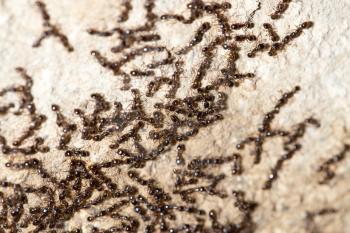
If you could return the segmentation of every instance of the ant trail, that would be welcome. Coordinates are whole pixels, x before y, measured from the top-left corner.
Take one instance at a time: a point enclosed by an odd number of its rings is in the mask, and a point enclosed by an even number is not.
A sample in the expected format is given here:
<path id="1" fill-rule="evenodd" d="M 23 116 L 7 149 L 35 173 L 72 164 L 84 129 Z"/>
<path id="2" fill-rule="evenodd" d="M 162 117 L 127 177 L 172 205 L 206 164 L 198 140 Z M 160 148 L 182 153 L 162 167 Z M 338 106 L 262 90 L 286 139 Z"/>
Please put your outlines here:
<path id="1" fill-rule="evenodd" d="M 33 43 L 33 47 L 36 48 L 41 46 L 42 42 L 42 41 L 51 36 L 58 38 L 59 40 L 66 49 L 69 52 L 73 52 L 74 50 L 73 46 L 70 43 L 67 36 L 63 34 L 57 26 L 51 23 L 51 18 L 47 10 L 46 5 L 46 4 L 41 1 L 37 1 L 36 4 L 39 9 L 40 12 L 43 20 L 43 24 L 44 30 L 38 39 Z"/>

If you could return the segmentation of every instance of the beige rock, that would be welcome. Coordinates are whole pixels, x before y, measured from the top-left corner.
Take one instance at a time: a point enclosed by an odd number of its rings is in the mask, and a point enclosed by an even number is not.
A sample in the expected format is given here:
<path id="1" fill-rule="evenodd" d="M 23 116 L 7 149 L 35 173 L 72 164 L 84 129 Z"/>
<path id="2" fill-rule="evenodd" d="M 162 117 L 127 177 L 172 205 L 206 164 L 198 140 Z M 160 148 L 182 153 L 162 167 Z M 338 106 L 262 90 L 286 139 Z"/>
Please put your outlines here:
<path id="1" fill-rule="evenodd" d="M 208 212 L 215 208 L 222 223 L 239 220 L 241 214 L 234 204 L 231 190 L 245 190 L 247 200 L 257 201 L 258 205 L 252 216 L 256 226 L 256 232 L 280 233 L 311 232 L 350 233 L 350 151 L 344 159 L 332 167 L 336 174 L 328 184 L 320 185 L 323 173 L 317 171 L 321 164 L 342 150 L 344 144 L 349 143 L 350 111 L 350 66 L 348 56 L 350 51 L 349 4 L 347 0 L 336 1 L 294 0 L 280 20 L 274 21 L 269 16 L 277 6 L 278 1 L 261 1 L 261 8 L 253 15 L 254 28 L 242 30 L 236 33 L 251 33 L 257 35 L 258 41 L 242 43 L 237 68 L 244 73 L 253 72 L 256 78 L 244 81 L 239 87 L 219 89 L 228 94 L 227 109 L 222 112 L 224 119 L 200 130 L 198 134 L 187 141 L 184 156 L 187 162 L 198 157 L 228 156 L 238 152 L 242 154 L 244 171 L 239 177 L 231 174 L 232 163 L 208 170 L 216 174 L 225 173 L 226 177 L 217 187 L 229 195 L 224 199 L 204 194 L 195 194 L 198 206 Z M 34 82 L 32 92 L 38 112 L 46 115 L 48 119 L 34 135 L 44 138 L 51 151 L 30 156 L 0 154 L 0 179 L 19 184 L 39 186 L 48 182 L 31 170 L 19 171 L 4 166 L 8 162 L 22 162 L 26 159 L 35 157 L 42 160 L 46 169 L 60 179 L 67 175 L 70 160 L 57 147 L 61 131 L 57 126 L 55 113 L 51 111 L 51 104 L 58 104 L 66 117 L 78 125 L 78 132 L 74 133 L 70 146 L 90 150 L 91 156 L 83 159 L 87 164 L 100 163 L 117 157 L 116 150 L 109 149 L 109 144 L 121 134 L 110 137 L 98 143 L 80 139 L 82 127 L 80 119 L 72 112 L 77 107 L 91 112 L 94 105 L 89 95 L 100 92 L 110 102 L 117 100 L 130 109 L 132 102 L 131 90 L 121 90 L 123 83 L 122 78 L 101 66 L 90 52 L 96 50 L 113 61 L 120 55 L 111 53 L 110 48 L 119 44 L 118 36 L 102 37 L 89 35 L 86 29 L 93 28 L 105 30 L 118 26 L 133 28 L 145 21 L 144 1 L 138 0 L 131 1 L 134 7 L 126 23 L 117 23 L 118 16 L 123 9 L 122 0 L 113 1 L 77 0 L 45 1 L 51 20 L 67 36 L 75 51 L 69 53 L 55 36 L 44 39 L 40 47 L 33 49 L 32 44 L 43 33 L 42 18 L 34 1 L 20 0 L 0 0 L 0 90 L 11 85 L 23 83 L 20 77 L 15 71 L 15 67 L 24 67 Z M 161 40 L 150 44 L 167 47 L 177 59 L 181 58 L 185 65 L 177 98 L 195 95 L 190 85 L 203 58 L 201 51 L 203 44 L 208 44 L 221 32 L 213 16 L 206 16 L 190 24 L 183 24 L 174 20 L 157 21 L 155 31 L 161 36 Z M 299 141 L 303 148 L 285 163 L 270 191 L 261 189 L 271 170 L 283 153 L 282 138 L 269 140 L 264 145 L 261 163 L 253 164 L 254 145 L 250 145 L 240 152 L 235 145 L 247 137 L 256 135 L 265 113 L 271 111 L 282 94 L 291 90 L 297 85 L 302 88 L 281 111 L 273 122 L 272 127 L 289 130 L 307 118 L 314 117 L 320 121 L 321 127 L 307 127 L 305 134 Z M 270 38 L 263 26 L 266 21 L 272 23 L 282 38 L 306 21 L 313 21 L 314 25 L 275 56 L 269 56 L 266 52 L 257 54 L 256 58 L 249 58 L 245 55 L 260 42 L 270 42 Z M 154 178 L 166 192 L 172 193 L 175 180 L 173 169 L 180 167 L 175 164 L 176 152 L 176 146 L 155 161 L 150 162 L 139 172 L 146 177 Z M 87 218 L 112 202 L 80 211 L 64 225 L 65 231 L 79 227 L 88 233 L 93 225 L 106 229 L 115 223 L 105 218 L 89 223 Z M 28 125 L 29 115 L 15 116 L 11 109 L 9 114 L 0 115 L 0 133 L 11 142 L 20 136 Z M 169 88 L 164 87 L 152 98 L 146 97 L 147 86 L 152 77 L 132 77 L 131 86 L 140 90 L 147 114 L 154 112 L 153 104 L 159 101 L 165 103 L 170 100 L 164 97 Z M 232 1 L 232 7 L 227 14 L 231 23 L 244 22 L 259 4 L 254 0 Z M 158 14 L 179 14 L 190 15 L 186 5 L 189 1 L 179 0 L 158 0 L 154 12 Z M 209 22 L 213 25 L 201 42 L 185 56 L 175 55 L 190 40 L 203 22 Z M 219 48 L 204 83 L 208 83 L 222 76 L 220 69 L 226 66 L 228 54 L 224 49 Z M 159 55 L 142 56 L 124 67 L 126 71 L 142 67 L 164 55 Z M 126 166 L 107 172 L 120 185 L 130 182 Z M 317 216 L 312 222 L 307 219 L 307 211 L 316 212 L 325 208 L 334 208 L 338 212 Z M 155 70 L 157 76 L 170 76 L 175 68 L 165 66 Z M 0 107 L 12 101 L 19 103 L 18 95 L 0 96 Z M 149 139 L 147 126 L 141 134 L 147 148 L 154 148 L 155 144 Z M 179 225 L 194 220 L 186 215 L 180 215 L 175 222 Z M 33 198 L 28 206 L 47 202 Z M 172 194 L 174 203 L 183 203 L 178 195 Z M 138 217 L 129 206 L 122 211 Z M 8 189 L 0 187 L 0 192 L 9 193 Z M 141 221 L 140 233 L 145 226 Z M 21 232 L 30 232 L 30 227 Z M 210 225 L 207 218 L 205 225 Z M 166 117 L 169 121 L 169 112 Z M 26 143 L 30 144 L 33 138 Z"/>

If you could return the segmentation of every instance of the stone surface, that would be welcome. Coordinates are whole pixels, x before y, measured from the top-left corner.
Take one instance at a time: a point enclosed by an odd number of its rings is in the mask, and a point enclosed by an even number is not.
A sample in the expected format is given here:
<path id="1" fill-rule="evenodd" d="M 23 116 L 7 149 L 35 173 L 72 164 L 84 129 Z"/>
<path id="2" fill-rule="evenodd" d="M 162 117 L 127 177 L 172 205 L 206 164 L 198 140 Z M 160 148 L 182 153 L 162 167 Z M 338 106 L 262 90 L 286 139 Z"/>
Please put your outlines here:
<path id="1" fill-rule="evenodd" d="M 250 60 L 245 54 L 258 43 L 244 42 L 237 65 L 242 72 L 255 72 L 255 79 L 245 81 L 237 88 L 222 88 L 228 95 L 228 108 L 222 113 L 225 119 L 203 129 L 186 143 L 185 157 L 187 161 L 196 157 L 226 156 L 236 152 L 242 153 L 244 172 L 239 176 L 231 176 L 229 164 L 212 171 L 228 173 L 227 178 L 218 186 L 231 195 L 232 190 L 238 189 L 246 191 L 246 198 L 260 204 L 252 216 L 257 225 L 256 232 L 317 232 L 344 233 L 350 231 L 350 153 L 333 168 L 337 175 L 328 184 L 320 185 L 322 173 L 316 171 L 322 163 L 341 151 L 345 143 L 350 143 L 350 66 L 348 56 L 350 52 L 349 2 L 345 0 L 335 2 L 323 0 L 291 1 L 288 9 L 280 20 L 274 22 L 269 16 L 276 7 L 278 1 L 262 1 L 261 8 L 254 16 L 255 27 L 248 31 L 257 35 L 259 41 L 268 41 L 269 37 L 262 25 L 266 22 L 272 22 L 282 37 L 305 21 L 314 21 L 314 26 L 292 42 L 276 56 L 270 56 L 265 52 Z M 106 38 L 88 35 L 87 28 L 109 29 L 118 25 L 117 18 L 122 9 L 122 1 L 68 0 L 55 1 L 49 0 L 45 1 L 52 20 L 68 38 L 75 50 L 70 54 L 55 37 L 50 37 L 44 40 L 39 48 L 32 48 L 33 42 L 39 37 L 43 30 L 41 17 L 35 2 L 24 0 L 0 0 L 0 90 L 22 81 L 13 68 L 23 66 L 33 78 L 34 84 L 32 91 L 38 112 L 46 115 L 48 119 L 37 133 L 45 139 L 45 145 L 50 146 L 51 152 L 32 156 L 41 159 L 47 169 L 58 177 L 64 177 L 70 163 L 63 152 L 56 149 L 61 130 L 56 125 L 55 113 L 51 111 L 51 104 L 58 104 L 67 117 L 78 124 L 80 120 L 73 112 L 73 108 L 91 109 L 93 105 L 90 97 L 91 93 L 102 93 L 109 102 L 117 99 L 125 106 L 131 106 L 132 92 L 120 90 L 122 79 L 100 65 L 91 54 L 91 50 L 97 50 L 111 59 L 119 57 L 109 50 L 119 42 L 116 36 Z M 248 136 L 255 135 L 265 113 L 271 110 L 282 94 L 298 85 L 302 88 L 287 104 L 273 122 L 273 127 L 289 129 L 310 116 L 320 120 L 321 128 L 309 127 L 301 140 L 302 148 L 291 160 L 287 160 L 270 190 L 263 190 L 262 186 L 283 150 L 280 139 L 272 139 L 265 144 L 261 164 L 253 164 L 253 146 L 248 146 L 242 151 L 237 151 L 236 144 Z M 187 26 L 174 20 L 157 22 L 156 31 L 163 39 L 153 43 L 168 47 L 174 53 L 190 40 L 199 26 L 206 21 L 212 22 L 212 17 L 204 17 Z M 175 147 L 156 161 L 148 163 L 141 174 L 155 178 L 166 191 L 171 192 L 174 180 L 173 169 L 177 167 L 175 163 L 176 152 Z M 218 25 L 213 24 L 211 30 L 204 36 L 204 40 L 184 58 L 185 65 L 182 85 L 178 92 L 179 97 L 192 95 L 188 84 L 194 76 L 201 60 L 202 45 L 212 40 L 219 31 Z M 23 155 L 5 155 L 0 152 L 0 179 L 22 184 L 36 185 L 45 182 L 32 171 L 15 171 L 4 166 L 7 161 L 17 162 L 25 159 Z M 76 132 L 70 145 L 91 151 L 91 156 L 83 159 L 88 163 L 101 162 L 115 157 L 116 152 L 108 147 L 109 138 L 101 142 L 83 141 Z M 235 220 L 239 214 L 233 200 L 216 198 L 204 194 L 199 196 L 199 206 L 205 210 L 216 209 L 222 222 Z M 10 141 L 18 137 L 25 128 L 28 121 L 26 116 L 16 117 L 12 114 L 0 117 L 0 133 Z M 232 1 L 229 17 L 231 23 L 245 21 L 257 6 L 257 0 Z M 67 230 L 79 227 L 88 232 L 93 225 L 107 227 L 103 220 L 92 223 L 86 221 L 87 216 L 103 207 L 98 207 L 78 212 L 65 226 Z M 132 78 L 131 85 L 140 89 L 148 113 L 153 111 L 152 103 L 165 100 L 166 88 L 162 88 L 153 99 L 144 97 L 150 77 Z M 154 11 L 159 15 L 176 13 L 188 15 L 187 1 L 158 0 Z M 134 27 L 144 21 L 143 1 L 136 0 L 129 21 L 119 25 Z M 217 56 L 208 74 L 208 80 L 213 80 L 218 76 L 227 59 L 223 49 L 218 49 Z M 337 213 L 316 217 L 313 225 L 307 221 L 306 212 L 319 210 L 324 208 L 335 208 Z M 153 56 L 130 63 L 129 70 L 157 58 Z M 17 101 L 16 96 L 0 97 L 0 106 L 7 103 L 13 98 Z M 111 171 L 121 180 L 127 180 L 125 171 Z M 166 67 L 156 71 L 161 75 L 168 75 L 171 71 Z M 178 218 L 177 223 L 185 222 L 187 218 Z"/>

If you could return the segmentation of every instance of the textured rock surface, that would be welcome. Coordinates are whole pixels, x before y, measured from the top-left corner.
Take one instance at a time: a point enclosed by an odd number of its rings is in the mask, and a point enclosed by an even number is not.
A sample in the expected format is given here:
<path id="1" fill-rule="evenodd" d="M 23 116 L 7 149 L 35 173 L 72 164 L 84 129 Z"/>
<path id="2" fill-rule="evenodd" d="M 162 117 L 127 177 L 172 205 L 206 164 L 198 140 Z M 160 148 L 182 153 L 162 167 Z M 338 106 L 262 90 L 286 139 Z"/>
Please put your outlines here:
<path id="1" fill-rule="evenodd" d="M 222 91 L 228 94 L 227 109 L 222 112 L 224 119 L 201 129 L 199 133 L 185 142 L 186 148 L 184 155 L 187 162 L 197 157 L 227 156 L 237 152 L 242 154 L 244 171 L 239 176 L 231 174 L 232 163 L 210 170 L 215 174 L 226 173 L 226 178 L 217 186 L 230 196 L 223 199 L 205 194 L 194 194 L 198 197 L 197 206 L 207 211 L 215 209 L 223 223 L 237 220 L 240 212 L 234 205 L 232 190 L 245 190 L 247 200 L 257 201 L 258 206 L 252 215 L 257 232 L 318 232 L 343 233 L 350 231 L 350 151 L 344 159 L 331 167 L 337 175 L 326 184 L 319 184 L 324 174 L 317 171 L 325 161 L 341 151 L 346 143 L 350 143 L 350 66 L 348 56 L 350 51 L 349 2 L 345 0 L 335 2 L 323 0 L 293 0 L 280 20 L 272 20 L 270 16 L 279 1 L 262 1 L 261 9 L 256 12 L 252 20 L 255 24 L 254 29 L 243 29 L 240 33 L 252 33 L 258 36 L 258 41 L 242 43 L 241 58 L 236 64 L 243 73 L 254 72 L 255 78 L 245 81 L 238 87 L 222 87 Z M 0 151 L 0 179 L 23 185 L 40 185 L 46 182 L 32 170 L 18 171 L 4 166 L 8 162 L 22 162 L 26 159 L 35 157 L 43 161 L 44 166 L 58 178 L 63 178 L 68 170 L 70 159 L 64 156 L 64 151 L 57 149 L 61 129 L 57 128 L 55 114 L 51 109 L 51 104 L 58 104 L 66 117 L 78 125 L 78 131 L 74 134 L 70 145 L 90 151 L 90 156 L 82 159 L 89 164 L 103 162 L 117 157 L 116 152 L 108 147 L 116 136 L 97 142 L 88 141 L 80 139 L 81 121 L 72 110 L 76 108 L 91 110 L 94 105 L 90 97 L 91 93 L 101 93 L 109 101 L 119 100 L 125 107 L 131 106 L 132 99 L 131 90 L 120 90 L 123 85 L 122 78 L 101 66 L 90 52 L 96 49 L 111 60 L 119 57 L 109 50 L 119 42 L 117 36 L 100 37 L 87 34 L 88 28 L 110 29 L 120 25 L 127 28 L 134 28 L 145 20 L 144 1 L 133 1 L 133 9 L 126 23 L 117 23 L 118 16 L 123 9 L 122 1 L 68 0 L 55 1 L 49 0 L 45 2 L 52 21 L 67 36 L 75 51 L 69 53 L 55 37 L 47 37 L 37 49 L 31 46 L 43 31 L 42 20 L 35 2 L 24 0 L 0 0 L 0 89 L 23 82 L 13 68 L 24 67 L 33 79 L 32 95 L 38 112 L 46 115 L 48 119 L 35 134 L 45 139 L 44 144 L 50 147 L 50 152 L 26 156 L 19 154 L 6 155 Z M 283 152 L 282 140 L 278 138 L 266 141 L 259 165 L 253 163 L 254 145 L 247 145 L 244 150 L 238 151 L 235 145 L 249 136 L 256 135 L 265 113 L 271 111 L 282 94 L 291 90 L 298 84 L 301 88 L 276 117 L 272 124 L 274 128 L 289 129 L 310 117 L 317 119 L 322 127 L 307 127 L 305 134 L 299 141 L 303 148 L 284 163 L 277 179 L 269 190 L 262 189 L 271 169 Z M 167 47 L 174 54 L 191 40 L 196 31 L 203 22 L 211 22 L 212 28 L 205 34 L 202 42 L 182 58 L 185 65 L 177 97 L 191 96 L 193 92 L 189 86 L 203 58 L 201 52 L 203 45 L 213 40 L 220 30 L 212 16 L 205 16 L 188 25 L 174 20 L 157 21 L 155 30 L 162 40 L 150 43 Z M 260 42 L 266 42 L 270 39 L 262 23 L 271 22 L 282 38 L 306 21 L 313 21 L 314 25 L 275 56 L 269 56 L 266 52 L 257 54 L 256 58 L 249 58 L 245 55 Z M 172 169 L 181 168 L 175 164 L 176 146 L 155 161 L 150 162 L 140 171 L 145 177 L 154 178 L 165 191 L 172 193 L 175 177 Z M 29 118 L 26 114 L 17 117 L 10 108 L 10 114 L 0 115 L 0 133 L 10 142 L 19 137 L 28 126 Z M 111 222 L 103 219 L 93 222 L 86 221 L 87 216 L 98 212 L 102 205 L 77 212 L 65 225 L 66 231 L 79 227 L 88 233 L 92 226 L 109 227 Z M 168 89 L 163 88 L 152 98 L 144 96 L 151 77 L 131 77 L 131 87 L 140 89 L 146 112 L 152 113 L 154 102 L 167 102 L 165 95 Z M 232 6 L 227 15 L 231 23 L 244 22 L 257 7 L 257 0 L 232 1 Z M 187 1 L 158 0 L 154 10 L 155 14 L 183 14 L 188 16 Z M 216 50 L 216 57 L 207 76 L 209 81 L 219 77 L 228 57 L 222 48 Z M 338 212 L 315 217 L 314 221 L 307 220 L 307 212 L 319 211 L 325 208 L 334 208 Z M 127 182 L 127 167 L 110 171 L 120 184 Z M 154 55 L 134 61 L 126 67 L 130 70 L 145 65 L 158 56 Z M 0 106 L 19 101 L 15 94 L 0 96 Z M 167 67 L 162 67 L 157 75 L 169 75 L 174 71 Z M 180 225 L 190 220 L 184 215 L 175 220 Z M 177 203 L 181 202 L 180 197 L 174 197 Z M 29 227 L 22 232 L 31 231 Z M 0 188 L 5 193 L 10 191 Z M 148 143 L 150 149 L 153 142 Z"/>

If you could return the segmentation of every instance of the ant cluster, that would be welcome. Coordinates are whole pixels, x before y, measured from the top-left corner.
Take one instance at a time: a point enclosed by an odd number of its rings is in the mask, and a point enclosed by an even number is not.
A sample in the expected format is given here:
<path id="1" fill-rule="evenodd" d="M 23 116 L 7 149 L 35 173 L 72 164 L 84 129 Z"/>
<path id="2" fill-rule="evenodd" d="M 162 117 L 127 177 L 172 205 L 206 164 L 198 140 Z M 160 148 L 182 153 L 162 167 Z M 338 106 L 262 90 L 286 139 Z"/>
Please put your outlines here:
<path id="1" fill-rule="evenodd" d="M 186 141 L 198 134 L 200 130 L 224 119 L 222 114 L 227 108 L 227 95 L 224 88 L 238 88 L 243 81 L 255 78 L 254 73 L 241 73 L 237 67 L 237 62 L 241 57 L 240 51 L 244 43 L 258 43 L 246 56 L 253 58 L 257 53 L 266 51 L 272 56 L 285 49 L 288 44 L 312 26 L 312 22 L 305 22 L 293 32 L 282 39 L 271 24 L 265 22 L 264 27 L 270 35 L 272 44 L 258 42 L 260 37 L 246 31 L 255 27 L 252 19 L 256 11 L 260 10 L 261 4 L 250 15 L 249 19 L 242 23 L 232 23 L 227 15 L 232 5 L 228 2 L 218 3 L 193 0 L 188 3 L 189 16 L 174 14 L 157 15 L 154 11 L 156 0 L 146 0 L 144 6 L 146 17 L 144 24 L 134 28 L 124 28 L 120 26 L 104 31 L 90 28 L 88 34 L 103 37 L 118 36 L 120 42 L 109 50 L 122 58 L 113 61 L 96 50 L 90 51 L 100 65 L 123 79 L 123 90 L 130 90 L 133 96 L 131 106 L 126 107 L 119 101 L 109 102 L 102 93 L 90 94 L 94 105 L 91 113 L 79 108 L 72 110 L 81 122 L 75 123 L 66 117 L 58 105 L 54 104 L 50 107 L 56 115 L 56 123 L 61 131 L 56 149 L 62 152 L 69 163 L 69 168 L 65 177 L 58 178 L 44 167 L 43 161 L 32 157 L 21 162 L 6 162 L 7 169 L 35 171 L 43 180 L 43 185 L 37 187 L 1 181 L 0 202 L 0 228 L 10 232 L 19 232 L 25 229 L 35 229 L 30 232 L 54 232 L 83 233 L 82 227 L 65 231 L 66 223 L 82 210 L 99 209 L 87 217 L 91 232 L 100 233 L 125 232 L 223 232 L 255 232 L 256 226 L 252 214 L 258 206 L 257 202 L 246 200 L 244 190 L 235 190 L 231 193 L 220 189 L 219 184 L 229 176 L 243 175 L 243 155 L 236 153 L 226 156 L 197 157 L 188 161 L 186 157 Z M 260 163 L 264 144 L 269 138 L 282 137 L 285 154 L 279 158 L 263 188 L 270 189 L 285 161 L 291 159 L 301 148 L 300 140 L 309 126 L 319 127 L 318 121 L 311 117 L 298 124 L 290 130 L 271 128 L 272 121 L 299 89 L 298 85 L 292 91 L 284 93 L 273 109 L 265 115 L 257 134 L 247 138 L 237 145 L 238 151 L 251 142 L 255 144 L 255 164 Z M 0 135 L 0 144 L 3 154 L 15 154 L 32 155 L 49 152 L 49 147 L 43 146 L 44 139 L 36 136 L 34 145 L 26 148 L 20 147 L 26 140 L 35 136 L 47 117 L 37 113 L 31 92 L 33 82 L 22 67 L 16 69 L 27 83 L 0 90 L 0 97 L 12 91 L 21 96 L 21 102 L 15 115 L 19 115 L 26 111 L 31 119 L 28 130 L 13 143 L 13 147 L 9 146 L 5 137 Z M 166 20 L 173 20 L 189 25 L 206 16 L 212 16 L 214 20 L 200 25 L 189 42 L 176 51 L 153 43 L 162 39 L 156 30 L 156 24 Z M 155 177 L 147 178 L 142 172 L 148 164 L 154 162 L 174 148 L 177 152 L 173 173 L 175 180 L 170 191 L 159 183 Z M 197 200 L 198 195 L 209 195 L 215 198 L 232 200 L 232 205 L 242 214 L 239 222 L 221 221 L 218 210 L 205 210 L 200 207 Z M 115 153 L 116 158 L 101 162 L 89 161 L 90 151 L 70 146 L 77 134 L 83 141 L 108 142 L 109 149 Z M 190 84 L 191 93 L 184 97 L 177 97 L 184 77 L 185 57 L 190 51 L 200 46 L 202 59 Z M 43 2 L 37 1 L 44 23 L 45 31 L 33 46 L 38 47 L 44 39 L 50 36 L 57 37 L 68 51 L 74 51 L 66 36 L 53 24 Z M 211 69 L 220 46 L 227 52 L 227 63 L 214 81 L 206 82 L 207 74 Z M 150 54 L 155 55 L 160 53 L 166 55 L 163 60 L 152 62 L 127 72 L 128 65 L 137 59 Z M 145 106 L 145 102 L 159 91 L 164 84 L 170 86 L 164 101 L 159 99 L 153 106 L 153 112 Z M 144 95 L 130 84 L 131 78 L 146 77 L 151 80 Z M 127 21 L 133 8 L 132 2 L 126 0 L 121 3 L 123 9 L 118 19 L 119 24 Z M 283 1 L 270 18 L 278 20 L 286 10 L 290 1 Z M 11 114 L 16 105 L 12 103 L 0 107 L 0 116 Z M 172 67 L 174 71 L 168 76 L 156 76 L 157 68 Z M 103 230 L 94 224 L 100 219 L 108 219 L 112 226 Z M 215 32 L 213 39 L 206 44 L 206 36 L 218 24 L 220 33 Z M 230 174 L 214 172 L 226 165 L 232 166 Z M 119 182 L 109 174 L 118 172 L 125 182 Z M 39 199 L 43 200 L 39 204 L 30 200 Z M 184 222 L 178 221 L 179 217 L 189 219 Z M 145 141 L 145 135 L 151 143 Z"/>
<path id="2" fill-rule="evenodd" d="M 223 173 L 218 174 L 212 173 L 208 169 L 217 167 L 219 168 L 223 165 L 228 163 L 232 163 L 232 175 L 239 175 L 243 172 L 242 163 L 242 159 L 241 155 L 236 153 L 230 156 L 210 157 L 206 157 L 205 159 L 197 158 L 193 159 L 187 164 L 187 168 L 181 169 L 174 169 L 174 174 L 176 175 L 175 182 L 175 188 L 173 193 L 179 195 L 184 202 L 192 204 L 196 203 L 196 199 L 192 196 L 196 193 L 203 193 L 208 195 L 215 196 L 222 198 L 226 198 L 228 195 L 223 191 L 217 190 L 216 187 L 222 180 L 226 178 L 226 175 Z M 178 154 L 176 162 L 179 165 L 185 165 L 186 161 L 182 158 L 182 154 L 184 151 L 184 147 L 179 144 L 178 148 Z M 178 162 L 181 153 L 181 163 Z"/>
<path id="3" fill-rule="evenodd" d="M 81 124 L 72 123 L 61 111 L 59 106 L 54 104 L 50 107 L 56 114 L 56 124 L 62 131 L 57 147 L 70 160 L 68 174 L 60 180 L 44 167 L 42 161 L 36 158 L 25 159 L 21 162 L 8 162 L 4 165 L 9 169 L 35 171 L 44 182 L 40 187 L 14 184 L 5 181 L 1 181 L 1 187 L 7 192 L 1 192 L 1 227 L 11 232 L 17 232 L 24 229 L 34 228 L 33 232 L 47 231 L 54 232 L 63 232 L 65 222 L 73 218 L 76 213 L 84 209 L 89 209 L 95 206 L 101 206 L 108 201 L 116 201 L 109 207 L 103 208 L 98 213 L 88 217 L 87 221 L 92 222 L 101 217 L 110 217 L 117 225 L 106 230 L 102 230 L 94 227 L 91 232 L 115 232 L 119 231 L 138 232 L 144 221 L 145 232 L 165 231 L 178 232 L 188 229 L 188 231 L 201 232 L 209 231 L 205 225 L 205 219 L 206 211 L 199 209 L 192 204 L 180 205 L 172 201 L 173 196 L 163 190 L 155 179 L 145 179 L 135 170 L 144 167 L 149 160 L 154 161 L 178 142 L 182 143 L 199 132 L 199 128 L 208 126 L 223 118 L 220 114 L 212 114 L 226 107 L 226 96 L 223 92 L 216 96 L 204 93 L 196 97 L 189 97 L 182 100 L 177 99 L 165 105 L 160 103 L 156 104 L 156 110 L 151 117 L 146 114 L 138 90 L 133 89 L 133 103 L 129 111 L 124 110 L 120 102 L 109 103 L 101 94 L 95 93 L 91 95 L 95 102 L 95 106 L 91 114 L 87 114 L 81 109 L 74 109 L 74 113 L 82 120 Z M 12 86 L 1 90 L 1 97 L 11 92 L 17 93 L 22 99 L 18 110 L 14 114 L 23 114 L 26 110 L 31 119 L 29 131 L 13 143 L 14 148 L 7 146 L 5 137 L 2 136 L 1 146 L 4 154 L 18 154 L 31 155 L 48 152 L 50 148 L 33 147 L 29 154 L 25 149 L 17 148 L 26 140 L 35 135 L 35 131 L 42 127 L 34 121 L 39 117 L 46 120 L 46 116 L 37 114 L 31 91 L 33 81 L 23 68 L 16 68 L 26 82 L 24 85 Z M 80 131 L 82 140 L 101 141 L 108 136 L 121 135 L 110 146 L 120 158 L 100 163 L 87 163 L 82 159 L 91 153 L 84 150 L 70 146 L 72 135 Z M 238 174 L 240 170 L 240 156 L 236 154 L 229 157 L 207 159 L 202 161 L 192 161 L 189 166 L 190 170 L 201 170 L 209 166 L 232 162 L 234 167 L 232 172 Z M 104 170 L 110 170 L 121 169 L 126 166 L 130 167 L 126 172 L 130 180 L 128 184 L 122 187 L 111 179 Z M 141 143 L 140 131 L 146 123 L 159 130 L 153 130 L 148 134 L 152 140 L 159 143 L 155 149 L 148 151 Z M 205 179 L 212 183 L 206 188 L 207 194 L 220 195 L 214 188 L 225 176 L 202 173 L 196 179 Z M 177 226 L 174 223 L 178 214 L 193 216 L 197 223 Z M 178 144 L 177 164 L 182 166 L 185 162 L 183 156 L 185 149 L 185 144 Z M 161 129 L 165 126 L 163 110 L 171 114 L 171 129 Z M 138 152 L 134 153 L 121 147 L 128 141 L 132 141 Z M 131 206 L 138 216 L 122 214 L 119 212 Z M 181 197 L 189 196 L 193 191 L 174 190 L 174 196 L 179 191 Z M 228 228 L 215 219 L 215 227 L 219 229 Z M 182 133 L 178 132 L 180 127 L 190 127 L 189 131 Z M 34 195 L 44 201 L 39 203 L 32 202 Z M 188 120 L 180 119 L 181 115 L 189 116 Z M 12 114 L 10 107 L 4 114 Z M 127 127 L 131 127 L 130 131 L 123 133 Z M 76 229 L 72 232 L 81 232 L 83 229 Z M 201 100 L 205 102 L 204 106 L 200 106 Z M 146 195 L 142 194 L 143 189 L 147 190 Z M 201 191 L 203 187 L 194 189 Z M 112 114 L 107 114 L 113 108 Z M 235 227 L 240 230 L 239 224 Z"/>

